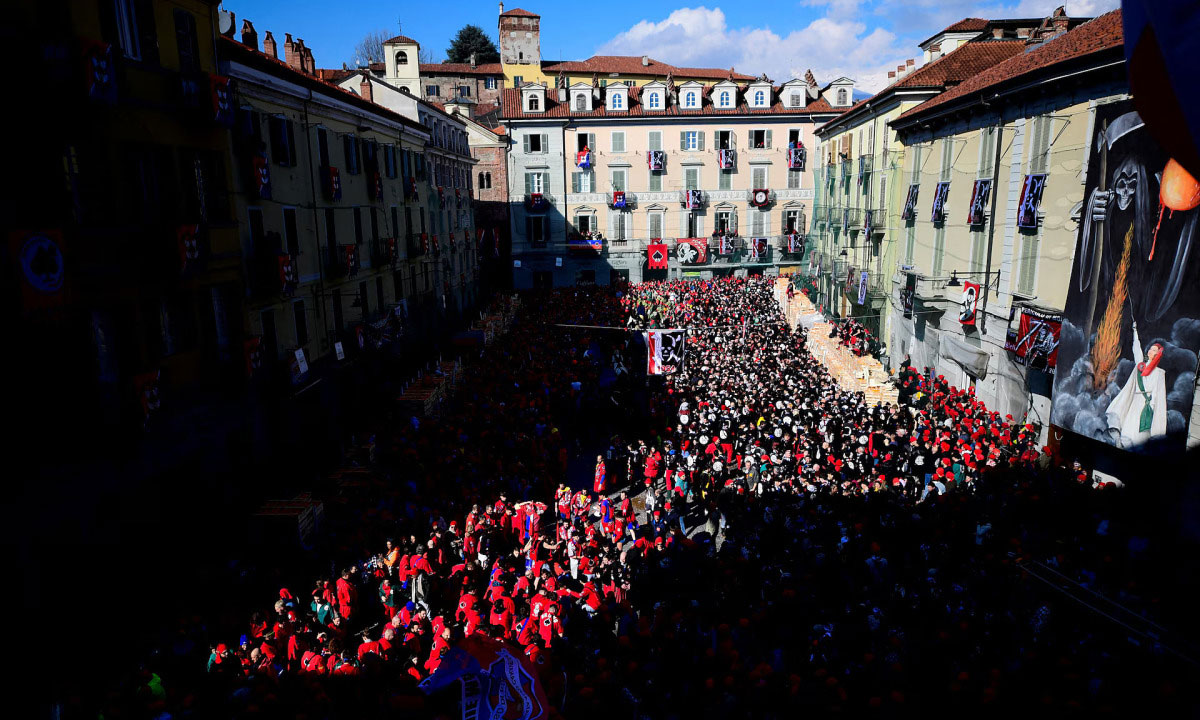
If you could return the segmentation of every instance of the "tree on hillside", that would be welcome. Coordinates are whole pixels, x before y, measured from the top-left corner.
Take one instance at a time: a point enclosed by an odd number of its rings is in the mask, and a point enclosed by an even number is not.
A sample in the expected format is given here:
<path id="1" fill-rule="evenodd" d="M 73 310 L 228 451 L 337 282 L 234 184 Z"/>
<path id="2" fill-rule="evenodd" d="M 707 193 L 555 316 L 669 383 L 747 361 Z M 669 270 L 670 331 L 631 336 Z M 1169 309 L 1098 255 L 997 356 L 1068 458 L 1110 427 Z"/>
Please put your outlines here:
<path id="1" fill-rule="evenodd" d="M 484 32 L 481 28 L 473 24 L 467 24 L 458 31 L 446 53 L 448 63 L 464 63 L 469 62 L 471 54 L 475 54 L 477 64 L 500 62 L 499 51 L 494 43 Z"/>
<path id="2" fill-rule="evenodd" d="M 352 56 L 352 65 L 358 67 L 384 61 L 383 43 L 395 35 L 386 29 L 379 29 L 370 32 L 355 46 Z"/>

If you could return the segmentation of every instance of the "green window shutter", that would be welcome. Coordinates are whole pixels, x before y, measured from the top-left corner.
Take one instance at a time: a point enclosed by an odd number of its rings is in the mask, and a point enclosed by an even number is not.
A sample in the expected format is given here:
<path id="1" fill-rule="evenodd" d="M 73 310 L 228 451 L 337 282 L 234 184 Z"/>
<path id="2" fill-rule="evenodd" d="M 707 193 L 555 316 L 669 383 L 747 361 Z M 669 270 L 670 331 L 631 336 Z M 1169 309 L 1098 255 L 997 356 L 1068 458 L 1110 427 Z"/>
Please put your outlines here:
<path id="1" fill-rule="evenodd" d="M 541 134 L 541 151 L 544 153 L 548 152 L 548 134 Z"/>
<path id="2" fill-rule="evenodd" d="M 526 172 L 525 177 L 525 194 L 527 195 L 532 193 L 533 180 L 532 179 L 532 174 Z"/>
<path id="3" fill-rule="evenodd" d="M 771 149 L 772 145 L 772 130 L 768 129 L 765 134 L 765 141 L 766 149 Z"/>
<path id="4" fill-rule="evenodd" d="M 701 131 L 697 132 L 698 148 L 699 152 L 704 150 L 704 136 L 705 134 Z"/>
<path id="5" fill-rule="evenodd" d="M 680 150 L 687 150 L 687 144 L 686 131 L 680 131 Z"/>
<path id="6" fill-rule="evenodd" d="M 577 172 L 573 172 L 571 175 L 571 183 L 572 193 L 580 193 L 580 177 L 581 173 Z"/>
<path id="7" fill-rule="evenodd" d="M 523 143 L 523 151 L 526 155 L 530 153 L 530 136 L 527 134 L 522 137 Z"/>

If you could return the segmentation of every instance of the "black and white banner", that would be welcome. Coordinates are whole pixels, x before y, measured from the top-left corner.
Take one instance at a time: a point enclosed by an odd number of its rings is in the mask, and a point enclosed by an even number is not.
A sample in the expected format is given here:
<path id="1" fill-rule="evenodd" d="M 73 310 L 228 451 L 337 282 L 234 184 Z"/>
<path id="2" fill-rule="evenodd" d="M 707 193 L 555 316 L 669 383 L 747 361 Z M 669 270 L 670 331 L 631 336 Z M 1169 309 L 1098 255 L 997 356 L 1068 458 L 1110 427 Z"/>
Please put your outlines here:
<path id="1" fill-rule="evenodd" d="M 684 362 L 684 350 L 686 338 L 686 329 L 663 329 L 661 330 L 649 330 L 644 333 L 646 339 L 648 352 L 647 375 L 653 375 L 672 374 L 681 370 Z"/>

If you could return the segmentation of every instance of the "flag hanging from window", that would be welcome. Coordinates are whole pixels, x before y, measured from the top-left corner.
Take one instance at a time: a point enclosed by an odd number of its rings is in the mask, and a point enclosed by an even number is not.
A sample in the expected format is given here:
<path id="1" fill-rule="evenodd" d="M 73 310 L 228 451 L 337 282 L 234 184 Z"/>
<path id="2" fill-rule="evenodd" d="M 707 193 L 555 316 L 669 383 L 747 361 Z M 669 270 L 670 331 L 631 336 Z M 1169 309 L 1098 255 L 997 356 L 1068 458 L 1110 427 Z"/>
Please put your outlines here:
<path id="1" fill-rule="evenodd" d="M 323 176 L 323 187 L 325 194 L 327 200 L 337 200 L 341 198 L 341 189 L 339 169 L 331 166 L 326 168 L 326 172 Z"/>
<path id="2" fill-rule="evenodd" d="M 686 190 L 684 201 L 687 209 L 698 209 L 701 205 L 702 193 L 698 190 Z"/>
<path id="3" fill-rule="evenodd" d="M 802 143 L 788 149 L 787 160 L 789 169 L 799 170 L 804 171 L 806 163 L 806 151 Z"/>
<path id="4" fill-rule="evenodd" d="M 266 157 L 261 154 L 257 154 L 252 159 L 253 172 L 255 185 L 258 197 L 264 199 L 271 199 L 272 195 L 271 186 L 270 166 Z"/>
<path id="5" fill-rule="evenodd" d="M 1012 358 L 1016 363 L 1043 370 L 1053 375 L 1056 368 L 1062 321 L 1062 314 L 1048 313 L 1031 308 L 1025 307 L 1020 309 L 1020 316 L 1015 327 L 1010 320 L 1005 345 L 1005 349 L 1012 354 Z"/>
<path id="6" fill-rule="evenodd" d="M 232 127 L 234 123 L 234 110 L 230 93 L 230 78 L 218 75 L 210 75 L 210 88 L 214 122 L 225 127 Z"/>
<path id="7" fill-rule="evenodd" d="M 585 170 L 590 169 L 592 165 L 591 151 L 586 148 L 577 152 L 577 159 L 576 163 L 578 168 Z"/>
<path id="8" fill-rule="evenodd" d="M 723 255 L 727 255 L 733 252 L 733 244 L 731 238 L 723 236 L 719 240 L 719 253 Z"/>
<path id="9" fill-rule="evenodd" d="M 720 149 L 718 151 L 719 167 L 723 169 L 730 169 L 734 167 L 735 163 L 735 152 L 731 149 Z"/>
<path id="10" fill-rule="evenodd" d="M 787 242 L 788 240 L 788 252 L 793 254 L 798 253 L 803 253 L 804 249 L 803 241 L 797 232 L 788 235 Z"/>
<path id="11" fill-rule="evenodd" d="M 280 289 L 283 294 L 290 295 L 297 285 L 297 275 L 294 258 L 290 255 L 282 252 L 277 258 L 280 284 Z"/>
<path id="12" fill-rule="evenodd" d="M 707 262 L 707 252 L 708 250 L 706 238 L 681 238 L 677 240 L 676 255 L 681 264 L 703 264 Z"/>
<path id="13" fill-rule="evenodd" d="M 261 337 L 256 336 L 245 339 L 244 343 L 244 356 L 247 378 L 253 377 L 256 372 L 262 367 Z"/>
<path id="14" fill-rule="evenodd" d="M 89 98 L 108 104 L 116 103 L 117 96 L 117 90 L 112 48 L 111 44 L 90 40 L 84 42 L 83 53 L 86 93 Z"/>
<path id="15" fill-rule="evenodd" d="M 358 269 L 358 249 L 356 245 L 350 244 L 344 246 L 345 258 L 347 274 L 350 278 L 356 276 Z"/>
<path id="16" fill-rule="evenodd" d="M 686 339 L 686 330 L 680 329 L 663 329 L 659 330 L 649 330 L 644 333 L 647 344 L 648 353 L 647 374 L 652 375 L 672 374 L 681 371 L 684 365 L 684 351 Z"/>
<path id="17" fill-rule="evenodd" d="M 753 189 L 751 197 L 751 204 L 756 207 L 764 207 L 768 205 L 770 201 L 770 191 L 766 189 Z"/>
<path id="18" fill-rule="evenodd" d="M 613 191 L 612 198 L 612 207 L 616 209 L 622 209 L 626 208 L 626 199 L 624 191 Z"/>
<path id="19" fill-rule="evenodd" d="M 909 187 L 905 204 L 901 217 L 904 220 L 911 220 L 915 219 L 915 215 L 919 192 L 919 184 L 913 183 Z"/>
<path id="20" fill-rule="evenodd" d="M 945 220 L 945 203 L 948 196 L 950 182 L 940 182 L 936 185 L 931 212 L 931 222 L 937 223 Z"/>
<path id="21" fill-rule="evenodd" d="M 1019 202 L 1017 223 L 1018 227 L 1026 229 L 1036 229 L 1038 225 L 1038 218 L 1040 206 L 1046 180 L 1046 174 L 1027 174 L 1024 179 Z"/>
<path id="22" fill-rule="evenodd" d="M 186 224 L 178 227 L 176 231 L 177 244 L 180 257 L 181 272 L 186 273 L 200 257 L 199 242 L 199 224 Z"/>
<path id="23" fill-rule="evenodd" d="M 990 194 L 992 179 L 978 179 L 974 181 L 967 221 L 969 225 L 978 225 L 985 223 L 985 210 Z"/>
<path id="24" fill-rule="evenodd" d="M 651 150 L 647 152 L 648 167 L 651 171 L 660 171 L 664 169 L 665 161 L 665 153 L 661 150 Z"/>

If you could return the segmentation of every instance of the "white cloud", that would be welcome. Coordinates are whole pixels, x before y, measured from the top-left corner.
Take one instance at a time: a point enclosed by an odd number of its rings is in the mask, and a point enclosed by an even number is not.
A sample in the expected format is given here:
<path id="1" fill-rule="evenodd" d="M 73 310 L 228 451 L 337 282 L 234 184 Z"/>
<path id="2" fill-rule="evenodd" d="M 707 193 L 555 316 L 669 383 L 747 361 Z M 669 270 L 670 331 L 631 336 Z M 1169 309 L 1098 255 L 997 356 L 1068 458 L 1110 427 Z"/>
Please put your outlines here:
<path id="1" fill-rule="evenodd" d="M 866 23 L 842 15 L 850 8 L 859 6 L 855 0 L 832 0 L 829 13 L 802 28 L 780 35 L 768 27 L 729 28 L 722 9 L 702 7 L 677 9 L 661 21 L 642 20 L 602 45 L 596 54 L 647 55 L 675 65 L 728 68 L 732 65 L 740 72 L 755 75 L 765 73 L 777 82 L 802 76 L 810 67 L 821 83 L 846 75 L 856 80 L 856 86 L 873 92 L 886 85 L 886 72 L 904 60 L 906 50 L 898 45 L 895 34 L 880 27 L 869 28 Z"/>
<path id="2" fill-rule="evenodd" d="M 821 84 L 844 75 L 856 80 L 856 87 L 873 93 L 887 85 L 887 72 L 908 59 L 921 56 L 916 43 L 964 17 L 1045 17 L 1065 1 L 1061 0 L 911 0 L 901 4 L 884 0 L 802 0 L 800 4 L 821 9 L 823 14 L 803 27 L 780 33 L 768 26 L 731 28 L 721 8 L 698 7 L 677 9 L 661 20 L 642 20 L 599 46 L 596 54 L 645 55 L 676 65 L 727 68 L 733 65 L 739 72 L 756 75 L 764 73 L 778 82 L 803 75 L 810 68 Z M 1066 10 L 1071 16 L 1095 16 L 1119 6 L 1120 0 L 1065 0 Z"/>

